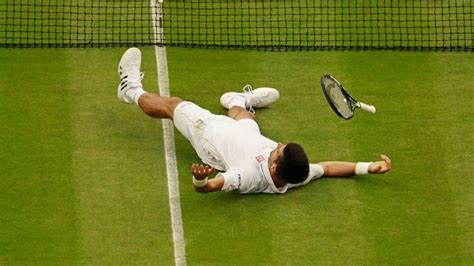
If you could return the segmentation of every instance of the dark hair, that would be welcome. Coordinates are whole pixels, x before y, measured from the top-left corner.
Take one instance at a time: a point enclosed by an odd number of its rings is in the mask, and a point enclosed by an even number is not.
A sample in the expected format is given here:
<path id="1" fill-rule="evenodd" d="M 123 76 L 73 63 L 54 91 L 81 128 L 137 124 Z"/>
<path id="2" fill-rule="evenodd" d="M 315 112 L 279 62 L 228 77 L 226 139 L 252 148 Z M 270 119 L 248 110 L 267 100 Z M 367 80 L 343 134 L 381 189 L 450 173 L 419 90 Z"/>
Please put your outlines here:
<path id="1" fill-rule="evenodd" d="M 293 143 L 288 143 L 284 149 L 281 157 L 277 159 L 277 166 L 276 171 L 279 177 L 288 183 L 294 184 L 303 182 L 308 176 L 309 172 L 309 164 L 308 159 L 304 150 L 299 144 Z"/>

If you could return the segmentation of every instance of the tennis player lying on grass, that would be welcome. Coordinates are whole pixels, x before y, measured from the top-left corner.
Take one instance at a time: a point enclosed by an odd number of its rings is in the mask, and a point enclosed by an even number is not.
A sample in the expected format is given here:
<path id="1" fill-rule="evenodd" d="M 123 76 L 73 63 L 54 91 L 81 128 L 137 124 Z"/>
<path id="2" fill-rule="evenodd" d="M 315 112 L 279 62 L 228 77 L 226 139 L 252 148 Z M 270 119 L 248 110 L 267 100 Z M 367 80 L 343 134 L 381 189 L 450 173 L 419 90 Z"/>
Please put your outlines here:
<path id="1" fill-rule="evenodd" d="M 295 143 L 281 144 L 267 138 L 261 134 L 252 109 L 265 107 L 278 100 L 279 94 L 277 90 L 270 88 L 259 88 L 252 91 L 250 87 L 245 87 L 243 93 L 230 92 L 223 94 L 220 100 L 222 106 L 228 110 L 227 116 L 213 114 L 191 102 L 175 97 L 163 97 L 157 94 L 145 92 L 142 87 L 140 70 L 141 58 L 141 52 L 136 48 L 131 48 L 124 53 L 119 64 L 119 74 L 121 81 L 119 85 L 117 94 L 120 101 L 127 103 L 135 103 L 149 116 L 156 118 L 167 118 L 173 120 L 175 126 L 190 142 L 200 158 L 207 165 L 195 164 L 191 166 L 194 187 L 197 192 L 210 192 L 222 190 L 226 191 L 237 190 L 242 194 L 253 193 L 285 193 L 287 189 L 301 186 L 321 177 L 345 177 L 362 174 L 383 174 L 391 169 L 391 160 L 385 155 L 381 155 L 381 160 L 374 162 L 361 162 L 357 163 L 332 161 L 315 164 L 309 164 L 307 156 L 301 146 Z M 213 178 L 208 180 L 208 176 L 213 174 L 216 169 L 220 172 Z"/>

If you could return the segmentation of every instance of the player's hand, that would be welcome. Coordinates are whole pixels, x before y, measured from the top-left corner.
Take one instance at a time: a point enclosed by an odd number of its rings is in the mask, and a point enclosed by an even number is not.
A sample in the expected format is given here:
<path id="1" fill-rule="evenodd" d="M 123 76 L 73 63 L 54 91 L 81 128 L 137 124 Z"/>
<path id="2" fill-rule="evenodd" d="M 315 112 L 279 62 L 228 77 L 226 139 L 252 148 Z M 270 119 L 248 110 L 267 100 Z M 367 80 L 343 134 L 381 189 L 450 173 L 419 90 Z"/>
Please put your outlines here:
<path id="1" fill-rule="evenodd" d="M 382 160 L 381 161 L 377 161 L 373 163 L 369 166 L 369 173 L 376 174 L 383 174 L 391 170 L 392 165 L 391 160 L 387 155 L 382 154 L 381 157 Z"/>
<path id="2" fill-rule="evenodd" d="M 215 169 L 212 167 L 206 165 L 196 164 L 192 164 L 191 170 L 193 175 L 196 179 L 201 180 L 207 177 L 213 173 Z"/>

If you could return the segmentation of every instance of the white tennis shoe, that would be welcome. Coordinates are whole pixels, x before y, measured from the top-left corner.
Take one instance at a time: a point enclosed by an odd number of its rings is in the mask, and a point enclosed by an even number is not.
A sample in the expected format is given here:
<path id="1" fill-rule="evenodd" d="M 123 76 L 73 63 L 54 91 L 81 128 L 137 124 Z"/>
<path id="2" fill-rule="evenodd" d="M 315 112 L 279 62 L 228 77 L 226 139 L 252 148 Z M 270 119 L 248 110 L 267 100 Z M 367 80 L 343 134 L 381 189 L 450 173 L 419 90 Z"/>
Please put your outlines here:
<path id="1" fill-rule="evenodd" d="M 252 89 L 252 85 L 246 85 L 243 89 L 244 93 L 230 92 L 226 93 L 221 96 L 220 101 L 221 105 L 226 109 L 230 109 L 230 104 L 233 98 L 237 96 L 241 97 L 245 97 L 245 105 L 246 109 L 253 113 L 255 112 L 253 108 L 261 108 L 266 107 L 273 103 L 279 99 L 279 93 L 277 89 L 267 87 L 263 87 Z"/>
<path id="2" fill-rule="evenodd" d="M 120 79 L 120 83 L 117 90 L 117 96 L 120 101 L 127 103 L 133 103 L 132 99 L 126 95 L 127 91 L 138 88 L 142 88 L 142 84 L 141 81 L 144 75 L 140 72 L 141 60 L 141 51 L 137 48 L 129 48 L 123 55 L 120 61 L 118 68 L 118 72 Z"/>

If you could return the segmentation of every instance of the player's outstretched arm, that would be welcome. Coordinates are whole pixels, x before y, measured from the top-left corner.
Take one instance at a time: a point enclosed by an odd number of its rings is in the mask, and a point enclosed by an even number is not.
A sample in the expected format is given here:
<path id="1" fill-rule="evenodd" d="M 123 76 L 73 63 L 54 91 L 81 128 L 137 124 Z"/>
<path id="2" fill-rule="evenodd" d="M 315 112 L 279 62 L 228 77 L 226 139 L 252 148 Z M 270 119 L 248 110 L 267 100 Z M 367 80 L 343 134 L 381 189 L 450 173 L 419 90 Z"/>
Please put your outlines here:
<path id="1" fill-rule="evenodd" d="M 391 159 L 387 155 L 381 154 L 381 160 L 375 162 L 369 163 L 341 162 L 343 161 L 330 161 L 318 163 L 324 168 L 324 177 L 348 177 L 353 176 L 357 174 L 383 174 L 391 170 L 392 164 Z"/>
<path id="2" fill-rule="evenodd" d="M 199 164 L 192 164 L 191 169 L 193 176 L 193 185 L 196 192 L 204 193 L 217 191 L 221 190 L 224 184 L 224 178 L 219 175 L 212 179 L 208 180 L 209 175 L 214 174 L 215 169 L 211 167 Z"/>

